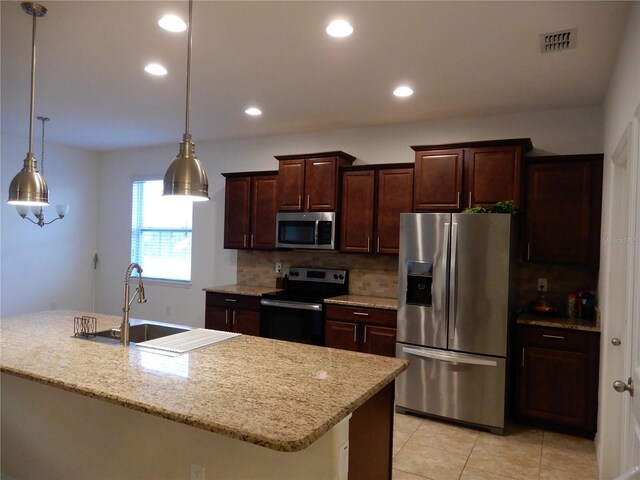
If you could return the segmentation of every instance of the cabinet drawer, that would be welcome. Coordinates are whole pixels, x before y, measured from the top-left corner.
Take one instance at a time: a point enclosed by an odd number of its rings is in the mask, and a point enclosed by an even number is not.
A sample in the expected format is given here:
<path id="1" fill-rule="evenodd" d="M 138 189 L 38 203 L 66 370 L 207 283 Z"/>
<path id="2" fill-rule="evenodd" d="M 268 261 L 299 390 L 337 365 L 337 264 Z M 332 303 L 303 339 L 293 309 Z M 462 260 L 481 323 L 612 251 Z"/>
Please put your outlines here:
<path id="1" fill-rule="evenodd" d="M 338 306 L 330 304 L 325 304 L 325 318 L 327 319 L 347 321 L 390 326 L 395 328 L 397 324 L 397 312 L 394 310 L 388 310 L 360 307 L 356 307 Z"/>
<path id="2" fill-rule="evenodd" d="M 260 310 L 260 297 L 256 296 L 232 294 L 228 294 L 212 292 L 206 292 L 206 306 L 214 306 L 231 308 L 236 309 L 238 308 L 248 310 Z"/>
<path id="3" fill-rule="evenodd" d="M 560 349 L 586 351 L 588 348 L 588 333 L 583 331 L 577 331 L 565 329 L 521 326 L 522 330 L 522 340 L 524 346 L 531 346 L 555 348 Z"/>

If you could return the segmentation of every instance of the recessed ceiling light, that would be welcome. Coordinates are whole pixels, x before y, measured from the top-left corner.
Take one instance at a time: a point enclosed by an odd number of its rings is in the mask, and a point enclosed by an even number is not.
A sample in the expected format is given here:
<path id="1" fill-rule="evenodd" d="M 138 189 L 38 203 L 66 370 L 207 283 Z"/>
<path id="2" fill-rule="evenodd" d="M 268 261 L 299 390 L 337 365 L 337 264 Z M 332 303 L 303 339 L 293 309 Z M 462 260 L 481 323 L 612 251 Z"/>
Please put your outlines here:
<path id="1" fill-rule="evenodd" d="M 245 110 L 246 115 L 247 114 L 253 116 L 258 116 L 262 114 L 262 111 L 259 109 L 255 107 L 251 107 Z"/>
<path id="2" fill-rule="evenodd" d="M 186 30 L 187 26 L 185 22 L 179 17 L 175 15 L 164 15 L 157 23 L 164 29 L 171 32 L 181 32 Z"/>
<path id="3" fill-rule="evenodd" d="M 163 76 L 167 74 L 167 72 L 166 68 L 159 64 L 153 63 L 152 63 L 145 66 L 144 70 L 148 73 L 155 76 Z"/>
<path id="4" fill-rule="evenodd" d="M 353 32 L 353 28 L 347 21 L 343 20 L 333 20 L 326 28 L 326 33 L 334 37 L 340 38 L 350 36 Z"/>
<path id="5" fill-rule="evenodd" d="M 406 97 L 410 96 L 414 93 L 412 89 L 410 87 L 406 86 L 398 86 L 393 92 L 394 95 L 400 97 Z"/>

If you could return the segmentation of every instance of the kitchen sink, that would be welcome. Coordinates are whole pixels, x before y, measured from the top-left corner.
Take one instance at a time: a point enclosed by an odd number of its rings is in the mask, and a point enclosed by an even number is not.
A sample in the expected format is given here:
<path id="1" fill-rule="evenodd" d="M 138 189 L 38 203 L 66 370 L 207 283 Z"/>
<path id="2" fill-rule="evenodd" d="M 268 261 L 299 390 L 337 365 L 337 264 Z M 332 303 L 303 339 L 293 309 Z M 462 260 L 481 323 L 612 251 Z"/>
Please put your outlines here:
<path id="1" fill-rule="evenodd" d="M 129 332 L 130 342 L 138 343 L 188 331 L 190 330 L 189 328 L 154 324 L 150 323 L 142 323 L 134 325 L 130 325 Z M 96 332 L 96 338 L 102 338 L 111 339 L 117 342 L 119 341 L 119 330 L 113 329 Z"/>

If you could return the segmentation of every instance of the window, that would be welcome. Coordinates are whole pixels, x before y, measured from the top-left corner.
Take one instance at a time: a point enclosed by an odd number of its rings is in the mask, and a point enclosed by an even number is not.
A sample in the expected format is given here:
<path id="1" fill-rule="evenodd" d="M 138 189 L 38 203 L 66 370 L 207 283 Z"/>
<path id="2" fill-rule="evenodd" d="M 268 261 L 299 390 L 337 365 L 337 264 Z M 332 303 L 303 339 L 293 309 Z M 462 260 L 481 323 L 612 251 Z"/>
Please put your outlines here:
<path id="1" fill-rule="evenodd" d="M 163 181 L 158 180 L 133 181 L 132 199 L 131 261 L 139 263 L 143 270 L 143 278 L 187 282 L 191 281 L 192 216 L 192 202 L 174 197 L 162 197 Z"/>

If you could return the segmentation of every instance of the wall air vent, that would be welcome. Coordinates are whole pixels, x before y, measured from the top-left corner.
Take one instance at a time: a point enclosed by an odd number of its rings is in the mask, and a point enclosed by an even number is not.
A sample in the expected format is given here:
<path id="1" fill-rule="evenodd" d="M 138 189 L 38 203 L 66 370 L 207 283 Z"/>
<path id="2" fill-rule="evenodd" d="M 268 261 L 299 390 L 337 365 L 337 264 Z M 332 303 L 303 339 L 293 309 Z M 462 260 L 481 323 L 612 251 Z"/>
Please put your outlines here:
<path id="1" fill-rule="evenodd" d="M 544 34 L 540 34 L 540 43 L 541 53 L 546 53 L 576 48 L 577 29 L 570 29 L 562 31 Z"/>

